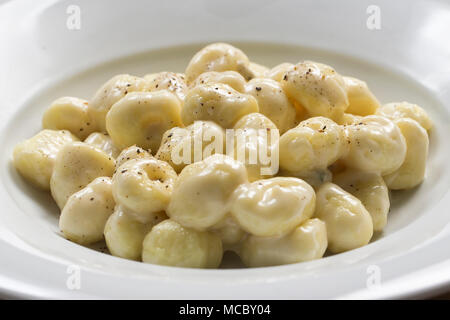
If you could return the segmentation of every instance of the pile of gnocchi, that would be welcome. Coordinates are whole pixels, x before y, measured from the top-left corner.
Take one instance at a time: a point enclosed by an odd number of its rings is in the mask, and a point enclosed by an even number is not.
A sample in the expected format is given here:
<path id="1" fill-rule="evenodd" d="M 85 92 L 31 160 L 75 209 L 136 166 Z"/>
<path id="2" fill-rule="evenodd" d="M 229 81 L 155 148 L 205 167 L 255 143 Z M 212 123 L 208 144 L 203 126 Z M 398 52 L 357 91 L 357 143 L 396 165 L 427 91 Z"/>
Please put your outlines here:
<path id="1" fill-rule="evenodd" d="M 15 168 L 32 185 L 50 192 L 61 212 L 59 224 L 62 235 L 71 241 L 86 246 L 105 241 L 109 252 L 114 256 L 160 265 L 197 268 L 219 268 L 225 251 L 234 251 L 248 268 L 296 263 L 321 258 L 326 254 L 339 253 L 367 245 L 375 232 L 380 232 L 385 227 L 390 206 L 389 190 L 409 189 L 418 186 L 424 179 L 432 121 L 422 107 L 405 101 L 381 105 L 364 81 L 344 76 L 330 66 L 312 61 L 303 61 L 296 64 L 283 63 L 271 69 L 253 62 L 239 49 L 226 43 L 214 43 L 203 48 L 193 56 L 184 73 L 162 72 L 142 76 L 117 75 L 106 82 L 89 101 L 68 96 L 55 100 L 45 112 L 42 121 L 43 130 L 15 147 L 13 157 Z M 225 137 L 227 129 L 240 129 L 241 136 L 260 129 L 278 133 L 277 139 L 253 139 L 240 146 L 245 154 L 264 145 L 278 161 L 279 170 L 264 173 L 261 162 L 248 163 L 227 152 L 212 150 L 204 157 L 190 156 L 191 162 L 187 164 L 173 161 L 173 148 L 202 141 L 197 147 L 205 153 L 210 146 L 203 136 Z"/>

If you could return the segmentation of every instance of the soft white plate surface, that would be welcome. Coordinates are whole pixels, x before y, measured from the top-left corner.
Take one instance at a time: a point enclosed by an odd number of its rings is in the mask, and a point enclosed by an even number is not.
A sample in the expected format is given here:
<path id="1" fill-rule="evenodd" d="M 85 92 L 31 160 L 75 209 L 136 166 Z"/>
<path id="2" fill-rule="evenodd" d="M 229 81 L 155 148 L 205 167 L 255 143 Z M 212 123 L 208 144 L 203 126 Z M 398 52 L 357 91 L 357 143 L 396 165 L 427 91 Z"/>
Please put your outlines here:
<path id="1" fill-rule="evenodd" d="M 381 16 L 381 30 L 369 30 L 366 25 L 369 15 L 366 11 L 373 1 L 284 1 L 252 0 L 155 2 L 145 1 L 77 1 L 81 14 L 81 30 L 70 30 L 66 27 L 67 9 L 74 1 L 30 1 L 11 1 L 0 7 L 0 38 L 3 44 L 0 56 L 0 140 L 3 151 L 0 157 L 0 198 L 2 205 L 0 216 L 0 295 L 8 297 L 59 298 L 247 298 L 256 299 L 424 297 L 450 288 L 450 171 L 447 164 L 450 157 L 450 42 L 445 41 L 450 33 L 450 7 L 447 1 L 377 1 Z M 90 98 L 98 86 L 112 75 L 119 73 L 143 74 L 165 70 L 182 71 L 191 57 L 204 43 L 226 40 L 242 48 L 253 61 L 271 66 L 285 61 L 294 62 L 304 59 L 316 60 L 332 65 L 341 73 L 364 79 L 382 102 L 405 100 L 421 104 L 436 122 L 431 135 L 431 147 L 426 181 L 417 190 L 394 193 L 392 209 L 386 230 L 366 247 L 307 263 L 259 269 L 197 270 L 162 267 L 123 260 L 73 244 L 60 237 L 57 226 L 58 212 L 49 195 L 28 187 L 11 166 L 11 151 L 17 142 L 31 136 L 39 130 L 42 112 L 54 98 L 65 95 Z M 70 290 L 67 285 L 72 265 L 81 267 L 80 290 Z M 381 286 L 368 286 L 377 274 L 381 277 Z"/>

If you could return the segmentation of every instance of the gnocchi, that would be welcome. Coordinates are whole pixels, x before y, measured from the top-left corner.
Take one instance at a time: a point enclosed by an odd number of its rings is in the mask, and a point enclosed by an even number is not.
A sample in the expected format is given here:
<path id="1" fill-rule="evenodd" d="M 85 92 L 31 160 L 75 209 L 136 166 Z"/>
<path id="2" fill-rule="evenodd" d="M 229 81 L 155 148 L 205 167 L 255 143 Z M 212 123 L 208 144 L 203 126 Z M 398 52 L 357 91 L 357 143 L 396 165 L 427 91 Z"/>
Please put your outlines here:
<path id="1" fill-rule="evenodd" d="M 81 140 L 83 140 L 89 135 L 97 129 L 94 122 L 91 118 L 89 111 L 89 102 L 86 100 L 74 97 L 61 97 L 53 102 L 43 115 L 42 126 L 44 129 L 59 130 L 67 130 L 76 136 Z"/>
<path id="2" fill-rule="evenodd" d="M 106 132 L 106 116 L 113 105 L 130 92 L 141 91 L 146 91 L 147 82 L 144 79 L 126 74 L 122 74 L 113 77 L 100 87 L 89 103 L 89 113 L 99 131 Z"/>
<path id="3" fill-rule="evenodd" d="M 327 233 L 325 223 L 316 218 L 305 221 L 297 227 L 290 233 L 284 236 L 274 237 L 264 237 L 250 236 L 243 241 L 242 247 L 239 253 L 245 265 L 249 267 L 258 267 L 289 264 L 313 260 L 321 258 L 324 254 L 327 248 Z"/>
<path id="4" fill-rule="evenodd" d="M 280 150 L 280 167 L 294 175 L 300 177 L 306 177 L 316 173 L 325 172 L 328 167 L 342 156 L 345 152 L 345 138 L 343 128 L 330 119 L 323 117 L 314 117 L 301 122 L 299 125 L 283 134 L 280 138 L 279 146 Z"/>
<path id="5" fill-rule="evenodd" d="M 240 93 L 226 84 L 217 83 L 215 84 L 209 84 L 199 85 L 191 89 L 187 94 L 181 114 L 182 121 L 184 125 L 189 125 L 193 123 L 197 120 L 209 120 L 215 122 L 224 128 L 232 128 L 237 121 L 243 116 L 250 113 L 258 112 L 259 108 L 256 99 L 250 95 Z"/>
<path id="6" fill-rule="evenodd" d="M 284 177 L 278 177 L 245 184 L 241 184 L 234 192 L 231 199 L 230 212 L 243 229 L 252 235 L 261 236 L 278 236 L 286 234 L 291 231 L 301 223 L 313 215 L 315 207 L 315 193 L 311 186 L 301 179 Z"/>
<path id="7" fill-rule="evenodd" d="M 343 77 L 347 91 L 349 105 L 345 112 L 356 115 L 363 116 L 371 115 L 375 114 L 380 106 L 378 101 L 370 90 L 365 82 L 355 78 L 349 77 Z"/>
<path id="8" fill-rule="evenodd" d="M 401 118 L 395 121 L 406 141 L 407 149 L 405 159 L 401 165 L 396 171 L 384 176 L 385 181 L 389 188 L 394 190 L 403 189 L 409 189 L 415 187 L 421 183 L 425 177 L 426 161 L 428 154 L 429 139 L 426 130 L 416 121 L 409 118 Z"/>
<path id="9" fill-rule="evenodd" d="M 97 177 L 111 177 L 114 171 L 115 165 L 115 161 L 104 152 L 97 148 L 82 142 L 72 142 L 64 145 L 57 155 L 53 171 L 51 176 L 50 183 L 51 194 L 61 210 L 63 209 L 68 199 L 71 195 L 85 187 Z"/>
<path id="10" fill-rule="evenodd" d="M 185 76 L 182 74 L 170 72 L 162 72 L 155 74 L 150 74 L 143 77 L 147 81 L 146 88 L 145 86 L 146 91 L 150 91 L 167 90 L 175 95 L 179 99 L 180 103 L 183 103 L 185 97 L 188 89 L 188 87 L 185 81 Z"/>
<path id="11" fill-rule="evenodd" d="M 215 43 L 205 47 L 197 53 L 194 56 L 189 63 L 185 71 L 187 83 L 190 84 L 200 75 L 208 71 L 235 71 L 245 75 L 250 76 L 248 70 L 250 62 L 247 56 L 239 49 L 225 43 Z"/>
<path id="12" fill-rule="evenodd" d="M 316 209 L 314 216 L 325 222 L 326 226 L 328 242 L 328 248 L 332 253 L 337 253 L 357 248 L 367 244 L 373 236 L 373 225 L 371 216 L 359 199 L 332 183 L 329 182 L 322 185 L 317 192 L 317 198 Z"/>
<path id="13" fill-rule="evenodd" d="M 246 167 L 249 181 L 253 181 L 273 176 L 277 173 L 278 165 L 278 151 L 279 131 L 272 121 L 260 113 L 251 113 L 241 118 L 234 126 L 234 135 L 231 139 L 233 147 L 226 150 L 227 154 L 244 163 Z"/>
<path id="14" fill-rule="evenodd" d="M 152 219 L 154 213 L 166 210 L 168 204 L 170 200 L 175 181 L 177 180 L 177 174 L 170 165 L 165 162 L 152 158 L 138 158 L 127 161 L 117 169 L 112 178 L 112 189 L 114 198 L 118 204 L 120 204 L 131 211 L 135 218 L 145 223 Z"/>
<path id="15" fill-rule="evenodd" d="M 199 161 L 213 154 L 222 154 L 224 151 L 225 133 L 223 129 L 212 121 L 197 121 L 192 124 L 184 128 L 175 127 L 169 130 L 164 133 L 160 147 L 155 158 L 168 162 L 178 174 L 186 165 Z"/>
<path id="16" fill-rule="evenodd" d="M 168 217 L 162 212 L 155 213 L 148 222 L 144 223 L 134 218 L 134 215 L 127 209 L 120 205 L 116 205 L 114 212 L 108 219 L 104 228 L 104 236 L 109 251 L 112 255 L 123 258 L 133 260 L 140 260 L 142 255 L 143 243 L 145 237 L 155 225 L 164 220 Z"/>
<path id="17" fill-rule="evenodd" d="M 37 134 L 33 137 L 16 145 L 13 152 L 13 159 L 14 165 L 18 172 L 33 185 L 46 190 L 50 190 L 50 181 L 58 152 L 68 143 L 78 141 L 78 139 L 68 131 L 62 130 L 53 130 L 45 129 Z"/>
<path id="18" fill-rule="evenodd" d="M 59 221 L 59 226 L 65 237 L 70 240 L 85 245 L 97 242 L 103 239 L 103 233 L 106 222 L 114 210 L 115 204 L 112 194 L 111 179 L 108 177 L 99 177 L 94 180 L 83 189 L 70 196 L 61 213 Z"/>
<path id="19" fill-rule="evenodd" d="M 186 228 L 174 221 L 169 219 L 162 222 L 155 226 L 145 238 L 143 242 L 143 247 L 142 258 L 144 262 L 170 266 L 198 268 L 217 268 L 221 262 L 223 253 L 221 240 L 216 234 L 205 231 L 198 231 Z"/>
<path id="20" fill-rule="evenodd" d="M 256 78 L 250 81 L 249 81 L 246 87 L 246 92 L 254 97 L 258 101 L 259 112 L 269 118 L 276 126 L 280 130 L 280 134 L 292 128 L 296 125 L 296 109 L 291 103 L 282 89 L 280 84 L 274 80 L 262 78 Z"/>
<path id="21" fill-rule="evenodd" d="M 180 116 L 181 108 L 180 102 L 173 94 L 166 90 L 151 92 L 133 92 L 128 94 L 112 106 L 106 117 L 106 125 L 107 131 L 115 145 L 121 149 L 134 145 L 147 149 L 154 150 L 158 150 L 164 132 L 173 127 L 182 125 Z"/>
<path id="22" fill-rule="evenodd" d="M 326 65 L 309 61 L 305 61 L 297 64 L 287 70 L 281 79 L 281 83 L 287 95 L 306 109 L 311 116 L 323 116 L 335 120 L 339 118 L 349 106 L 349 101 L 345 82 L 342 76 L 337 73 L 334 69 Z"/>
<path id="23" fill-rule="evenodd" d="M 384 176 L 395 171 L 401 166 L 405 159 L 406 153 L 406 141 L 399 128 L 394 122 L 386 118 L 375 115 L 371 115 L 360 119 L 360 122 L 353 123 L 344 127 L 348 146 L 348 151 L 343 158 L 344 163 L 349 167 L 357 170 L 371 172 L 377 172 Z"/>
<path id="24" fill-rule="evenodd" d="M 376 114 L 382 116 L 386 117 L 392 120 L 403 118 L 410 118 L 416 121 L 426 130 L 430 130 L 433 126 L 433 124 L 430 118 L 423 108 L 415 104 L 409 103 L 404 101 L 402 102 L 395 102 L 386 104 L 382 106 L 377 110 Z"/>
<path id="25" fill-rule="evenodd" d="M 36 187 L 49 191 L 60 210 L 59 225 L 61 236 L 75 243 L 87 246 L 105 243 L 110 254 L 117 257 L 166 266 L 197 268 L 227 267 L 229 262 L 222 264 L 223 252 L 230 251 L 248 267 L 263 267 L 303 262 L 362 247 L 372 241 L 374 233 L 380 234 L 388 224 L 391 205 L 390 191 L 417 187 L 425 178 L 428 151 L 433 123 L 423 107 L 407 102 L 381 103 L 363 80 L 338 73 L 333 67 L 309 60 L 267 67 L 254 62 L 241 50 L 227 43 L 213 43 L 203 48 L 193 56 L 183 73 L 167 71 L 139 75 L 119 74 L 105 82 L 89 100 L 68 96 L 55 99 L 42 115 L 42 130 L 29 139 L 17 144 L 13 152 L 13 165 L 25 180 Z"/>
<path id="26" fill-rule="evenodd" d="M 386 224 L 390 206 L 389 193 L 388 188 L 383 178 L 379 174 L 371 172 L 361 172 L 350 170 L 339 173 L 333 177 L 333 182 L 360 200 L 366 209 L 371 214 L 374 230 L 375 231 L 382 231 Z"/>
<path id="27" fill-rule="evenodd" d="M 247 182 L 247 173 L 245 167 L 241 162 L 237 161 L 226 155 L 217 154 L 209 157 L 201 161 L 186 166 L 181 172 L 175 184 L 167 211 L 168 217 L 186 227 L 201 230 L 206 230 L 216 224 L 224 218 L 228 211 L 229 200 L 234 190 L 241 184 Z"/>

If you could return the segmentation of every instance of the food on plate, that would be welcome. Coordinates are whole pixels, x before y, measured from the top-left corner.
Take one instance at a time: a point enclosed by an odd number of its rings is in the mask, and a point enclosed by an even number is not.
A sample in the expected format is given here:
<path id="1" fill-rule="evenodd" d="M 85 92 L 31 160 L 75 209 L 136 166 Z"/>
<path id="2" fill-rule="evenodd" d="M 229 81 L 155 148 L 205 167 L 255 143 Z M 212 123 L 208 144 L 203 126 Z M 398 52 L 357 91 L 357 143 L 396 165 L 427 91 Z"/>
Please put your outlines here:
<path id="1" fill-rule="evenodd" d="M 340 73 L 339 69 L 322 63 L 306 60 L 269 66 L 256 63 L 240 49 L 225 43 L 213 43 L 203 48 L 192 57 L 185 70 L 168 70 L 139 75 L 119 74 L 106 81 L 89 100 L 66 96 L 54 100 L 43 114 L 42 130 L 29 139 L 17 144 L 13 152 L 13 164 L 19 174 L 29 183 L 50 193 L 61 211 L 59 226 L 62 236 L 75 243 L 88 246 L 104 241 L 110 254 L 121 258 L 166 266 L 194 268 L 219 268 L 225 251 L 233 251 L 247 267 L 263 267 L 305 262 L 365 246 L 388 225 L 391 205 L 390 190 L 414 189 L 425 180 L 432 121 L 424 108 L 409 102 L 381 103 L 365 81 Z"/>

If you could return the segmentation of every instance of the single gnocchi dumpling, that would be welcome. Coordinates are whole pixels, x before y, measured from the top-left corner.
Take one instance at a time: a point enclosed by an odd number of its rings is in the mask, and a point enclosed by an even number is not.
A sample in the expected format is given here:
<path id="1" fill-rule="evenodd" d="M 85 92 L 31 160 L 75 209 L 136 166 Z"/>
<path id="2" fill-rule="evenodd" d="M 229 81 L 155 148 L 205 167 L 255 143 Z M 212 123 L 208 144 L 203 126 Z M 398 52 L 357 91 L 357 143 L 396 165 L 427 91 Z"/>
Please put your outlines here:
<path id="1" fill-rule="evenodd" d="M 194 87 L 198 85 L 220 83 L 228 85 L 238 92 L 244 93 L 245 91 L 246 80 L 241 74 L 235 71 L 226 71 L 222 72 L 210 71 L 211 72 L 206 72 L 197 77 L 197 79 L 192 83 L 191 87 Z"/>
<path id="2" fill-rule="evenodd" d="M 237 251 L 240 246 L 241 241 L 245 238 L 247 234 L 240 226 L 237 222 L 231 215 L 227 214 L 224 218 L 211 228 L 211 231 L 218 235 L 222 241 L 224 251 Z"/>
<path id="3" fill-rule="evenodd" d="M 143 262 L 161 265 L 192 268 L 217 268 L 221 262 L 223 253 L 222 244 L 220 238 L 213 233 L 204 231 L 198 231 L 186 228 L 170 219 L 157 224 L 144 239 L 143 244 L 142 258 Z"/>
<path id="4" fill-rule="evenodd" d="M 61 130 L 68 130 L 80 139 L 83 140 L 90 134 L 96 130 L 96 126 L 89 113 L 88 101 L 86 100 L 74 97 L 62 97 L 55 100 L 45 112 L 42 121 L 42 126 L 44 129 Z"/>
<path id="5" fill-rule="evenodd" d="M 51 130 L 45 129 L 40 132 L 31 138 L 16 145 L 13 152 L 13 164 L 20 174 L 27 180 L 35 186 L 45 190 L 50 190 L 50 180 L 57 155 L 64 145 L 70 142 L 78 141 L 78 138 L 66 130 Z"/>
<path id="6" fill-rule="evenodd" d="M 113 77 L 100 87 L 89 103 L 89 112 L 98 130 L 102 132 L 106 132 L 106 116 L 111 107 L 128 93 L 138 91 L 145 91 L 147 83 L 144 79 L 126 74 L 121 74 Z"/>
<path id="7" fill-rule="evenodd" d="M 183 74 L 171 72 L 161 72 L 159 73 L 146 75 L 143 80 L 147 80 L 146 91 L 150 91 L 167 90 L 175 95 L 179 99 L 182 104 L 184 100 L 188 89 Z"/>
<path id="8" fill-rule="evenodd" d="M 424 109 L 419 106 L 418 105 L 403 101 L 404 102 L 395 102 L 386 104 L 382 106 L 377 110 L 376 114 L 382 116 L 389 118 L 392 120 L 403 118 L 410 118 L 416 121 L 426 130 L 430 130 L 433 125 L 432 121 Z"/>
<path id="9" fill-rule="evenodd" d="M 224 218 L 228 211 L 228 203 L 231 195 L 236 187 L 243 183 L 247 182 L 247 173 L 244 165 L 240 162 L 228 156 L 217 154 L 209 157 L 201 161 L 186 166 L 181 172 L 175 184 L 174 188 L 167 211 L 169 217 L 186 227 L 201 230 L 205 230 L 216 224 Z"/>
<path id="10" fill-rule="evenodd" d="M 245 265 L 249 267 L 260 267 L 289 264 L 313 260 L 322 258 L 327 248 L 327 233 L 325 223 L 316 218 L 305 221 L 290 233 L 284 236 L 278 237 L 264 237 L 250 236 L 244 240 L 240 252 L 240 256 Z"/>
<path id="11" fill-rule="evenodd" d="M 69 197 L 76 192 L 84 188 L 97 177 L 111 177 L 115 168 L 115 161 L 102 150 L 82 142 L 72 142 L 64 145 L 57 155 L 53 172 L 50 181 L 51 194 L 61 210 L 63 209 Z"/>
<path id="12" fill-rule="evenodd" d="M 91 134 L 83 141 L 86 143 L 102 150 L 111 157 L 115 158 L 119 155 L 120 151 L 114 144 L 112 140 L 107 134 L 98 132 L 95 132 Z"/>
<path id="13" fill-rule="evenodd" d="M 175 170 L 178 174 L 187 165 L 204 159 L 213 154 L 223 154 L 224 150 L 225 136 L 224 130 L 218 125 L 211 121 L 197 121 L 192 124 L 184 128 L 180 128 L 176 127 L 169 130 L 163 135 L 161 145 L 155 157 L 160 160 L 168 162 Z"/>
<path id="14" fill-rule="evenodd" d="M 349 103 L 349 105 L 345 112 L 356 115 L 365 116 L 375 114 L 380 105 L 377 99 L 369 89 L 367 85 L 364 81 L 351 77 L 343 77 L 345 82 Z"/>
<path id="15" fill-rule="evenodd" d="M 178 99 L 171 93 L 166 90 L 151 92 L 136 92 L 130 93 L 113 105 L 106 118 L 106 125 L 108 133 L 117 147 L 123 149 L 133 145 L 136 145 L 145 149 L 158 150 L 164 132 L 173 127 L 182 126 L 180 115 L 181 109 L 181 105 Z"/>
<path id="16" fill-rule="evenodd" d="M 284 75 L 281 81 L 282 86 L 288 97 L 301 105 L 312 116 L 323 116 L 336 120 L 340 118 L 349 105 L 349 100 L 347 95 L 347 91 L 344 79 L 332 68 L 326 65 L 309 61 L 305 61 L 297 64 L 289 69 Z"/>
<path id="17" fill-rule="evenodd" d="M 382 231 L 386 224 L 390 206 L 389 193 L 387 186 L 383 179 L 379 174 L 370 172 L 360 172 L 351 170 L 347 170 L 334 176 L 332 181 L 343 189 L 359 199 L 370 214 L 372 218 L 374 231 Z"/>
<path id="18" fill-rule="evenodd" d="M 104 228 L 107 220 L 114 210 L 115 204 L 112 194 L 111 181 L 110 177 L 98 177 L 81 190 L 70 196 L 61 213 L 59 221 L 59 227 L 66 238 L 74 242 L 84 245 L 88 245 L 102 240 Z"/>
<path id="19" fill-rule="evenodd" d="M 382 175 L 386 175 L 395 171 L 402 165 L 406 155 L 406 142 L 398 126 L 392 121 L 387 118 L 375 115 L 362 117 L 359 122 L 344 126 L 347 142 L 348 151 L 342 159 L 347 167 L 362 171 L 378 173 Z"/>
<path id="20" fill-rule="evenodd" d="M 332 183 L 326 183 L 321 186 L 317 192 L 317 202 L 314 216 L 325 222 L 326 226 L 328 241 L 328 249 L 334 253 L 338 253 L 354 249 L 368 244 L 373 234 L 373 225 L 371 216 L 359 199 Z"/>
<path id="21" fill-rule="evenodd" d="M 278 148 L 279 132 L 275 125 L 270 119 L 259 113 L 251 113 L 241 118 L 235 125 L 233 135 L 227 135 L 227 155 L 228 155 L 241 162 L 246 166 L 249 181 L 253 181 L 273 176 L 278 172 L 279 166 Z M 233 145 L 228 144 L 232 141 Z"/>
<path id="22" fill-rule="evenodd" d="M 345 138 L 343 129 L 333 121 L 327 118 L 321 117 L 313 117 L 302 122 L 294 128 L 289 130 L 281 136 L 279 144 L 280 154 L 280 167 L 293 175 L 301 177 L 305 177 L 317 174 L 326 170 L 328 166 L 333 163 L 345 153 Z"/>
<path id="23" fill-rule="evenodd" d="M 282 82 L 281 81 L 288 70 L 293 69 L 294 65 L 291 63 L 282 63 L 278 65 L 267 71 L 266 70 L 265 77 L 269 78 L 278 82 Z"/>
<path id="24" fill-rule="evenodd" d="M 165 210 L 169 202 L 177 175 L 171 166 L 165 162 L 155 159 L 140 158 L 127 161 L 117 169 L 112 179 L 113 183 L 113 195 L 116 203 L 120 204 L 132 212 L 129 214 L 134 214 L 135 218 L 142 222 L 146 223 L 153 218 L 153 214 Z"/>
<path id="25" fill-rule="evenodd" d="M 209 120 L 215 122 L 224 128 L 232 128 L 235 123 L 243 116 L 250 113 L 259 111 L 258 104 L 255 98 L 251 95 L 240 93 L 226 84 L 217 83 L 211 84 L 199 85 L 191 89 L 188 93 L 181 113 L 181 117 L 184 125 L 189 125 L 198 120 Z"/>
<path id="26" fill-rule="evenodd" d="M 114 212 L 107 221 L 104 230 L 104 236 L 109 252 L 114 256 L 132 260 L 141 260 L 141 256 L 143 247 L 143 241 L 145 237 L 155 225 L 168 218 L 167 217 L 164 212 L 155 213 L 152 218 L 146 224 L 140 221 L 135 219 L 133 214 L 130 214 L 130 211 L 124 208 L 120 205 L 116 205 Z"/>
<path id="27" fill-rule="evenodd" d="M 401 132 L 405 139 L 407 147 L 405 159 L 401 166 L 394 172 L 383 177 L 388 187 L 395 190 L 414 188 L 422 182 L 425 176 L 426 164 L 429 142 L 427 131 L 416 121 L 409 118 L 401 118 L 395 121 L 396 125 L 400 128 Z"/>
<path id="28" fill-rule="evenodd" d="M 136 144 L 125 149 L 123 149 L 116 159 L 116 170 L 122 165 L 126 162 L 133 159 L 152 159 L 153 157 L 150 153 L 150 151 L 145 150 L 142 148 L 136 146 Z"/>
<path id="29" fill-rule="evenodd" d="M 246 93 L 251 94 L 257 100 L 259 108 L 259 112 L 269 118 L 277 127 L 280 131 L 282 133 L 296 126 L 296 110 L 289 100 L 281 87 L 280 83 L 270 79 L 262 78 L 256 78 L 247 83 L 246 89 Z"/>
<path id="30" fill-rule="evenodd" d="M 253 235 L 260 236 L 280 236 L 289 233 L 304 221 L 313 215 L 315 206 L 315 193 L 312 187 L 302 180 L 297 178 L 283 177 L 274 177 L 240 185 L 233 193 L 230 204 L 230 212 L 242 228 L 247 232 Z"/>
<path id="31" fill-rule="evenodd" d="M 212 71 L 222 72 L 225 71 L 235 71 L 244 75 L 248 73 L 249 59 L 241 50 L 231 45 L 224 43 L 214 43 L 205 47 L 195 54 L 189 63 L 185 71 L 186 79 L 188 84 L 192 83 L 199 75 L 205 72 Z"/>

